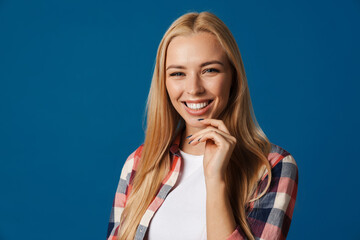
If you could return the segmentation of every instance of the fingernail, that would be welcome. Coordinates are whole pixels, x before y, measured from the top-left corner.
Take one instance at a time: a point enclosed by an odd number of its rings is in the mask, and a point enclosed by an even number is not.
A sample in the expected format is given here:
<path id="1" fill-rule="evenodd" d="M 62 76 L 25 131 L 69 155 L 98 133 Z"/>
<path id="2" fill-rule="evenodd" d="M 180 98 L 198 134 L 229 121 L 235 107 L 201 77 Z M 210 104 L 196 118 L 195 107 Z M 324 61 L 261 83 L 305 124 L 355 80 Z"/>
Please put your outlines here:
<path id="1" fill-rule="evenodd" d="M 192 140 L 187 144 L 189 144 L 194 140 Z"/>
<path id="2" fill-rule="evenodd" d="M 205 119 L 201 118 L 199 119 L 197 120 L 199 121 L 203 120 Z"/>
<path id="3" fill-rule="evenodd" d="M 193 135 L 190 135 L 185 138 L 189 138 Z"/>

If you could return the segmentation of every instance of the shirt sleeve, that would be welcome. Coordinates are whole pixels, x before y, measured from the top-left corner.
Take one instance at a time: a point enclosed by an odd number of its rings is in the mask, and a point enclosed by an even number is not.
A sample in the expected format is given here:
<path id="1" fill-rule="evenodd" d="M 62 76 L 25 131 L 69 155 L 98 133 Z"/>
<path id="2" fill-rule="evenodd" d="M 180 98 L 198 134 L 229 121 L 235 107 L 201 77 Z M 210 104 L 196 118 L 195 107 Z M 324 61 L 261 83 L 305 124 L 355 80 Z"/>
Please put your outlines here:
<path id="1" fill-rule="evenodd" d="M 107 240 L 115 240 L 115 235 L 116 237 L 119 228 L 121 215 L 125 207 L 128 193 L 131 189 L 130 181 L 133 175 L 134 170 L 136 161 L 135 162 L 135 158 L 136 150 L 126 160 L 121 171 L 120 180 L 119 180 L 112 207 L 109 220 L 107 234 Z"/>
<path id="2" fill-rule="evenodd" d="M 289 154 L 280 160 L 276 165 L 272 167 L 272 178 L 269 188 L 264 196 L 254 202 L 252 208 L 247 214 L 247 220 L 253 235 L 255 239 L 274 240 L 282 240 L 286 238 L 290 225 L 297 195 L 298 175 L 298 169 L 294 158 Z M 225 240 L 243 240 L 247 239 L 239 224 L 231 235 Z M 259 184 L 259 189 L 265 189 L 268 179 L 267 175 Z"/>

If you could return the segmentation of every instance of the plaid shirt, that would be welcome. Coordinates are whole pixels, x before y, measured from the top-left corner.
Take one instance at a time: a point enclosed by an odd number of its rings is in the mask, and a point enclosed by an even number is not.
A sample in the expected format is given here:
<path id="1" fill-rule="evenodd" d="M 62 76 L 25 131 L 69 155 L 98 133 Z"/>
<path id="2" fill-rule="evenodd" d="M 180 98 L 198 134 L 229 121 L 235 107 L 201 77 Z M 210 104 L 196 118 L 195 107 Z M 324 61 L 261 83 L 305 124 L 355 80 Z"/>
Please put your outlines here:
<path id="1" fill-rule="evenodd" d="M 297 193 L 298 175 L 298 171 L 296 163 L 294 159 L 287 151 L 276 145 L 272 144 L 272 148 L 270 153 L 268 159 L 272 168 L 272 177 L 270 186 L 265 195 L 258 200 L 252 202 L 246 210 L 248 223 L 255 239 L 285 239 L 289 230 L 295 203 Z M 120 218 L 128 197 L 132 188 L 132 183 L 140 158 L 143 145 L 142 145 L 127 158 L 123 167 L 114 200 L 108 227 L 107 240 L 115 240 L 119 227 Z M 150 221 L 159 207 L 161 206 L 168 194 L 175 184 L 179 175 L 180 168 L 182 161 L 178 146 L 180 141 L 180 136 L 178 136 L 169 150 L 172 154 L 172 163 L 171 170 L 162 182 L 160 189 L 142 217 L 136 231 L 135 240 L 143 240 L 149 225 Z M 242 240 L 247 239 L 240 226 L 238 225 L 231 235 L 226 238 L 226 240 Z M 261 193 L 265 188 L 269 179 L 266 172 L 261 179 L 256 192 Z"/>

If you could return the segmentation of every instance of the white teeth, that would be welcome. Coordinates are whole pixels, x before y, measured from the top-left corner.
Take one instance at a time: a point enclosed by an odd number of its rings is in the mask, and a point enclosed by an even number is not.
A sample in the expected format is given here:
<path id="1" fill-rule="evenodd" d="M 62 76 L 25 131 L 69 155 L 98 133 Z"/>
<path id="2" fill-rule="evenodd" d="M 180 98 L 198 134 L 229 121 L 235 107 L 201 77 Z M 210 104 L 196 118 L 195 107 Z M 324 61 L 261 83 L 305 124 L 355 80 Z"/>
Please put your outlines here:
<path id="1" fill-rule="evenodd" d="M 204 102 L 202 103 L 186 103 L 187 107 L 194 110 L 198 110 L 203 108 L 207 106 L 209 103 L 210 102 Z"/>

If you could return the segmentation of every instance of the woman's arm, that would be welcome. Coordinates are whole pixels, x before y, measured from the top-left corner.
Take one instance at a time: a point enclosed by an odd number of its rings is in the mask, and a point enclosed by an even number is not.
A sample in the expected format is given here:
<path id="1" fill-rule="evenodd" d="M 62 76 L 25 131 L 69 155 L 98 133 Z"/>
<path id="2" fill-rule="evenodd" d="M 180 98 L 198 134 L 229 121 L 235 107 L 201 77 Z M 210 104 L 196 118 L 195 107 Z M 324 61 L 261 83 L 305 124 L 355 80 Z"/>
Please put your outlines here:
<path id="1" fill-rule="evenodd" d="M 235 222 L 229 200 L 225 193 L 224 187 L 225 171 L 237 140 L 230 133 L 223 121 L 215 119 L 198 119 L 207 127 L 188 137 L 190 145 L 195 145 L 202 142 L 206 142 L 204 156 L 204 171 L 207 194 L 206 206 L 207 218 L 207 236 L 209 240 L 216 239 L 224 239 L 228 232 L 229 235 L 225 240 L 232 240 L 245 239 L 245 235 L 239 226 L 234 227 Z M 272 168 L 272 176 L 270 185 L 265 195 L 252 204 L 247 218 L 251 231 L 255 237 L 263 239 L 285 239 L 289 229 L 297 193 L 298 172 L 296 163 L 294 159 L 288 152 L 276 145 L 272 145 L 271 153 L 269 154 L 268 159 Z M 259 185 L 258 192 L 262 192 L 267 185 L 268 177 L 265 175 Z M 234 230 L 231 234 L 230 234 L 230 229 Z"/>
<path id="2" fill-rule="evenodd" d="M 131 179 L 134 174 L 136 165 L 136 161 L 135 156 L 139 148 L 129 156 L 125 162 L 121 172 L 120 178 L 114 198 L 108 225 L 107 238 L 109 240 L 115 239 L 119 227 L 121 215 L 124 208 L 125 208 L 127 199 L 128 193 L 131 189 Z"/>
<path id="3" fill-rule="evenodd" d="M 272 167 L 272 178 L 271 183 L 267 192 L 263 197 L 255 201 L 253 207 L 248 213 L 247 219 L 251 230 L 255 238 L 266 239 L 264 240 L 274 239 L 279 240 L 286 239 L 289 229 L 295 204 L 297 194 L 298 176 L 298 169 L 294 158 L 289 154 L 283 158 Z M 245 236 L 239 225 L 226 240 L 237 240 L 246 239 Z M 260 190 L 265 188 L 268 179 L 266 176 L 259 185 Z"/>
<path id="4" fill-rule="evenodd" d="M 233 215 L 231 206 L 227 195 L 225 182 L 212 182 L 206 182 L 206 212 L 207 238 L 208 240 L 215 239 L 224 239 L 232 233 L 236 227 L 236 223 Z"/>

